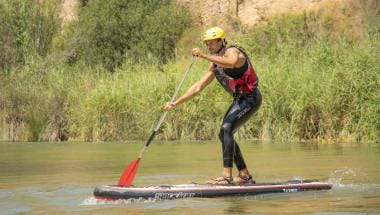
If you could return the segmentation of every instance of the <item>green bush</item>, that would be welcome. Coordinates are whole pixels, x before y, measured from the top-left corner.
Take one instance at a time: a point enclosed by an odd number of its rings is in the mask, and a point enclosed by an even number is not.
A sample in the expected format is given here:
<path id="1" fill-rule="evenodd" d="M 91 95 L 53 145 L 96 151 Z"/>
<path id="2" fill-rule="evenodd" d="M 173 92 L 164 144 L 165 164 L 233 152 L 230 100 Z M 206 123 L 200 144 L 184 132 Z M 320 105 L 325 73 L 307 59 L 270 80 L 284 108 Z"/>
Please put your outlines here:
<path id="1" fill-rule="evenodd" d="M 164 63 L 170 58 L 174 56 L 175 43 L 189 24 L 190 22 L 189 16 L 186 10 L 168 0 L 150 0 L 146 1 L 132 0 L 112 0 L 108 1 L 98 0 L 91 0 L 80 10 L 79 21 L 72 28 L 72 32 L 69 36 L 67 48 L 75 50 L 72 55 L 70 60 L 75 62 L 81 59 L 85 61 L 88 65 L 95 65 L 99 64 L 111 71 L 113 71 L 124 62 L 126 58 L 134 60 L 148 60 L 149 58 L 155 58 Z"/>

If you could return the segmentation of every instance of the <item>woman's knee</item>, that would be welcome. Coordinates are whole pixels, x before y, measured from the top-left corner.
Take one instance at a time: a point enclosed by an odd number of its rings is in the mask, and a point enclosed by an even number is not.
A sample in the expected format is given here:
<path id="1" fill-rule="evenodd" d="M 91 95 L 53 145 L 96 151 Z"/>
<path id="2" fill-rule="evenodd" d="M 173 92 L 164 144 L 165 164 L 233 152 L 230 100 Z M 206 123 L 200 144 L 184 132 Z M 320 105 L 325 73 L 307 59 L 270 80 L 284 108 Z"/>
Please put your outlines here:
<path id="1" fill-rule="evenodd" d="M 223 141 L 223 140 L 226 134 L 227 135 L 232 135 L 232 124 L 230 123 L 223 123 L 220 130 L 219 135 L 219 139 Z"/>

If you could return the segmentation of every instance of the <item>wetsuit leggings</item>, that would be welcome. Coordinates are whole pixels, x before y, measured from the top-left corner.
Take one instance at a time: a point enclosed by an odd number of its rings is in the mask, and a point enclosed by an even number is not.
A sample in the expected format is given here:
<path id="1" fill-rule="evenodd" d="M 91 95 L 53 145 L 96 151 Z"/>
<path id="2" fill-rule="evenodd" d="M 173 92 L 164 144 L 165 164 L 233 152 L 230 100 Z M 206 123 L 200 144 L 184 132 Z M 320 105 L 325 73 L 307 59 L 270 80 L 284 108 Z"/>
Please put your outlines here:
<path id="1" fill-rule="evenodd" d="M 238 170 L 242 170 L 246 168 L 246 164 L 245 163 L 239 147 L 235 140 L 233 136 L 237 129 L 245 123 L 250 117 L 253 114 L 258 110 L 261 104 L 261 95 L 258 89 L 255 89 L 249 96 L 240 98 L 234 98 L 233 102 L 225 115 L 219 134 L 219 138 L 222 143 L 223 157 L 223 163 L 224 167 L 233 167 L 234 162 Z"/>

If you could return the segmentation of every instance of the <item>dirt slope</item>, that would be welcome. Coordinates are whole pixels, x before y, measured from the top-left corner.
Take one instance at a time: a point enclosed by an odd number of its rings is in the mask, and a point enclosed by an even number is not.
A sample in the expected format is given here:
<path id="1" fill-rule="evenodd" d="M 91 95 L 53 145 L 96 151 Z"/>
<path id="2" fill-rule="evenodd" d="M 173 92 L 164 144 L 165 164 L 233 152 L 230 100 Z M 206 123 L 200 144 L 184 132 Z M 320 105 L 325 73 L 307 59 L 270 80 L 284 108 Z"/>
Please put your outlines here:
<path id="1" fill-rule="evenodd" d="M 300 12 L 308 10 L 318 9 L 321 5 L 329 3 L 330 4 L 340 4 L 340 5 L 348 3 L 351 0 L 176 0 L 190 9 L 197 23 L 202 26 L 213 25 L 228 25 L 229 19 L 235 19 L 241 22 L 246 27 L 253 27 L 268 19 L 268 17 L 278 14 L 288 12 Z"/>
<path id="2" fill-rule="evenodd" d="M 357 12 L 359 7 L 371 7 L 380 8 L 380 0 L 174 0 L 188 8 L 195 21 L 196 26 L 207 27 L 216 25 L 229 28 L 237 23 L 247 28 L 253 28 L 263 23 L 265 23 L 268 18 L 274 15 L 291 12 L 301 12 L 311 10 L 316 10 L 321 8 L 330 10 L 331 16 L 336 20 L 341 19 L 341 13 L 338 12 L 348 5 L 351 10 L 344 15 L 347 17 L 352 17 L 353 26 L 361 26 L 361 21 Z M 69 22 L 76 19 L 79 5 L 81 0 L 60 0 L 61 4 L 60 17 L 62 21 L 62 28 Z M 339 13 L 335 14 L 334 10 Z"/>
<path id="3" fill-rule="evenodd" d="M 61 20 L 61 27 L 63 27 L 69 22 L 77 19 L 77 15 L 79 3 L 79 0 L 61 0 L 61 7 L 59 16 Z"/>

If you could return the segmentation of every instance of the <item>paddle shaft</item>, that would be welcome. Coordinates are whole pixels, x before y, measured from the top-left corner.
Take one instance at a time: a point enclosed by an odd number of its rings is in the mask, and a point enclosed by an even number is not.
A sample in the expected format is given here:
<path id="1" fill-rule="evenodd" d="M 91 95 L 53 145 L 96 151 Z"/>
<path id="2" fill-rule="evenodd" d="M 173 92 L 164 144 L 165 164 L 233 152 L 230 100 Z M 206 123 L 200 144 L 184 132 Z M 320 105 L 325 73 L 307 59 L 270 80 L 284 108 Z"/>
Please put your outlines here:
<path id="1" fill-rule="evenodd" d="M 147 149 L 154 137 L 160 128 L 163 122 L 166 117 L 168 112 L 166 112 L 168 111 L 164 112 L 156 126 L 152 132 L 146 143 L 144 147 L 141 151 L 138 157 L 140 160 Z M 171 98 L 170 102 L 174 102 L 175 99 L 190 69 L 196 58 L 193 55 L 191 62 L 186 69 L 172 97 Z"/>

